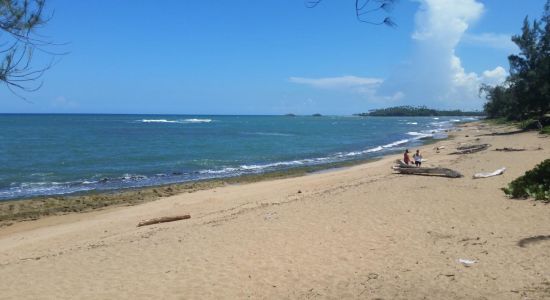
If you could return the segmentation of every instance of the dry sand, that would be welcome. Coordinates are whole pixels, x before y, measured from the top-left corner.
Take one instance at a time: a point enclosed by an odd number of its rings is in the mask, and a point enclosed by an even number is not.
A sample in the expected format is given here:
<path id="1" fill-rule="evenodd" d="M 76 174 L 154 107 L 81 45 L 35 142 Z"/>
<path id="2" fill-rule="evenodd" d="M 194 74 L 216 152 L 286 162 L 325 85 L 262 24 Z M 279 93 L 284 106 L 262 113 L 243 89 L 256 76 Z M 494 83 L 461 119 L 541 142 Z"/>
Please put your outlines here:
<path id="1" fill-rule="evenodd" d="M 550 206 L 531 200 L 510 200 L 499 189 L 550 156 L 550 138 L 532 132 L 503 136 L 475 136 L 495 130 L 479 124 L 471 124 L 456 133 L 456 138 L 421 148 L 428 165 L 450 167 L 464 174 L 460 179 L 393 174 L 390 167 L 397 156 L 390 156 L 378 161 L 349 168 L 301 177 L 222 187 L 172 196 L 135 206 L 114 208 L 86 213 L 48 217 L 34 221 L 22 222 L 0 229 L 0 299 L 296 299 L 537 299 L 550 298 Z M 136 228 L 142 219 L 190 213 L 192 219 Z M 489 150 L 467 155 L 449 155 L 459 143 L 491 143 Z M 473 180 L 473 173 L 493 171 L 503 166 L 508 169 L 502 176 Z M 521 152 L 495 152 L 495 148 L 504 147 L 527 148 Z M 469 268 L 459 263 L 459 259 L 476 260 Z M 443 145 L 447 148 L 436 154 L 434 147 Z"/>

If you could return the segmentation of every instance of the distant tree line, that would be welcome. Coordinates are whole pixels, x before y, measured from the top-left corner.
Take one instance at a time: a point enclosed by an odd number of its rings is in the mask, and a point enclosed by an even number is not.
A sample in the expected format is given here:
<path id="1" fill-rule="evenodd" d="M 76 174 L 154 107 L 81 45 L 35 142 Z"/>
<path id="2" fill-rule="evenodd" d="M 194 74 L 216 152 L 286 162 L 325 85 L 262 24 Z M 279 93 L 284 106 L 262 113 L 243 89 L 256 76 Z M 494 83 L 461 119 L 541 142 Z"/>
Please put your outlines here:
<path id="1" fill-rule="evenodd" d="M 513 36 L 512 40 L 519 48 L 520 52 L 509 56 L 510 74 L 503 84 L 495 86 L 483 85 L 479 92 L 484 94 L 487 101 L 484 106 L 484 110 L 489 118 L 504 118 L 511 121 L 520 121 L 534 119 L 548 123 L 548 119 L 543 116 L 550 112 L 550 0 L 547 0 L 542 17 L 532 22 L 526 17 L 524 21 L 521 34 Z"/>
<path id="2" fill-rule="evenodd" d="M 416 107 L 412 106 L 398 106 L 386 108 L 370 110 L 368 113 L 361 113 L 356 115 L 361 116 L 484 116 L 484 112 L 474 111 L 448 110 L 439 110 L 427 108 L 426 106 L 420 106 Z"/>

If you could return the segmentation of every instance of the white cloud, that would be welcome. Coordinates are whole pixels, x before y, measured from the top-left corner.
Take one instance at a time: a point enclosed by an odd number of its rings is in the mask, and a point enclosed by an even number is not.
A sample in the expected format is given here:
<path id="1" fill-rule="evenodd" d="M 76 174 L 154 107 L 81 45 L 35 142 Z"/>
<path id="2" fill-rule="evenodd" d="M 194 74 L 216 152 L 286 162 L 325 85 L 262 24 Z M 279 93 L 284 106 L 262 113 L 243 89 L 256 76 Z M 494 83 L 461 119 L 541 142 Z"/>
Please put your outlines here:
<path id="1" fill-rule="evenodd" d="M 421 4 L 415 18 L 416 26 L 412 38 L 415 42 L 416 50 L 409 65 L 405 66 L 400 74 L 394 74 L 381 89 L 388 91 L 397 87 L 407 95 L 405 102 L 417 101 L 413 104 L 423 104 L 431 100 L 429 105 L 439 107 L 466 108 L 480 108 L 482 101 L 479 97 L 479 88 L 482 83 L 493 84 L 501 83 L 506 78 L 506 71 L 499 66 L 492 70 L 484 71 L 481 75 L 464 69 L 460 58 L 456 54 L 455 49 L 464 38 L 468 29 L 475 22 L 481 18 L 484 10 L 483 4 L 475 0 L 418 0 Z M 486 40 L 491 36 L 485 35 Z"/>
<path id="2" fill-rule="evenodd" d="M 342 76 L 340 77 L 314 78 L 294 77 L 290 77 L 289 80 L 294 83 L 303 84 L 309 85 L 317 88 L 332 89 L 346 89 L 351 88 L 355 89 L 357 88 L 362 89 L 366 88 L 368 89 L 373 88 L 380 85 L 384 80 L 377 78 L 372 78 L 352 76 Z"/>
<path id="3" fill-rule="evenodd" d="M 508 74 L 504 68 L 500 66 L 499 66 L 492 70 L 489 70 L 483 72 L 482 82 L 491 85 L 495 85 L 503 83 L 508 75 Z"/>
<path id="4" fill-rule="evenodd" d="M 415 16 L 415 29 L 411 37 L 415 44 L 415 50 L 407 64 L 402 66 L 387 79 L 351 76 L 319 78 L 290 77 L 291 82 L 308 85 L 317 88 L 351 91 L 363 95 L 369 102 L 383 102 L 387 105 L 400 104 L 425 105 L 440 108 L 480 109 L 483 102 L 479 97 L 479 87 L 484 83 L 492 85 L 499 84 L 505 80 L 507 73 L 503 67 L 497 66 L 493 69 L 478 73 L 465 70 L 463 65 L 455 50 L 462 41 L 487 45 L 494 47 L 508 47 L 505 41 L 510 36 L 494 34 L 468 35 L 467 31 L 475 22 L 481 18 L 484 10 L 484 5 L 477 0 L 417 0 L 421 4 Z"/>
<path id="5" fill-rule="evenodd" d="M 454 47 L 459 42 L 462 35 L 468 28 L 469 24 L 479 19 L 484 9 L 484 5 L 474 0 L 420 0 L 421 6 L 415 17 L 416 29 L 412 36 L 415 40 L 436 40 L 440 42 L 444 42 L 443 46 Z"/>
<path id="6" fill-rule="evenodd" d="M 74 108 L 78 106 L 78 103 L 74 101 L 68 100 L 66 97 L 62 96 L 57 96 L 52 102 L 51 100 L 51 105 L 56 108 L 60 108 L 65 109 L 70 108 Z"/>
<path id="7" fill-rule="evenodd" d="M 400 91 L 395 92 L 388 96 L 382 96 L 377 94 L 377 90 L 384 81 L 385 80 L 378 78 L 351 76 L 343 76 L 339 77 L 312 78 L 298 77 L 290 77 L 289 81 L 294 83 L 308 85 L 315 88 L 337 90 L 351 92 L 362 95 L 370 102 L 391 101 L 396 101 L 402 99 L 405 95 Z"/>
<path id="8" fill-rule="evenodd" d="M 511 35 L 507 34 L 486 33 L 476 34 L 472 34 L 466 33 L 463 37 L 462 42 L 465 44 L 492 48 L 509 52 L 517 52 L 518 50 L 517 46 L 513 43 L 511 39 Z"/>

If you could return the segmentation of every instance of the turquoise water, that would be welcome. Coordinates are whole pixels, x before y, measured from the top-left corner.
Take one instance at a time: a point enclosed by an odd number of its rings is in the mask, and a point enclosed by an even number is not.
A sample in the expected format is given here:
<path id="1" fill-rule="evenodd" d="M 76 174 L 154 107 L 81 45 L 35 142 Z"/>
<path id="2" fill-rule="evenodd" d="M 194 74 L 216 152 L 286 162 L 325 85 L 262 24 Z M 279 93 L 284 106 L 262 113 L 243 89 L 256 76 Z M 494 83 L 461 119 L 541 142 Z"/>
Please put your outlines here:
<path id="1" fill-rule="evenodd" d="M 64 115 L 0 114 L 0 200 L 33 196 L 63 194 L 93 190 L 107 190 L 154 185 L 265 172 L 295 167 L 369 158 L 421 144 L 421 138 L 433 136 L 438 137 L 455 122 L 469 120 L 461 117 L 407 117 L 363 118 L 359 117 L 259 116 L 124 115 Z"/>

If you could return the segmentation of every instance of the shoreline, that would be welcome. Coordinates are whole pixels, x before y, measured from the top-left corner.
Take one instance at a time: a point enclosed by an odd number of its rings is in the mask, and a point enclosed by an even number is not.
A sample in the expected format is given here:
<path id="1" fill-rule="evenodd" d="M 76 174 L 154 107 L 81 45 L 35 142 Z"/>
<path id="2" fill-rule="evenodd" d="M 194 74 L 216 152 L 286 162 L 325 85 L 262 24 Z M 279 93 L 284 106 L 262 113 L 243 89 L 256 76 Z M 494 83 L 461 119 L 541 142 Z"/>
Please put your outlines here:
<path id="1" fill-rule="evenodd" d="M 181 119 L 170 117 L 156 119 L 144 116 L 140 117 L 113 118 L 99 117 L 86 118 L 86 126 L 102 128 L 108 132 L 109 125 L 124 128 L 137 135 L 141 129 L 152 133 L 167 134 L 161 139 L 128 140 L 126 144 L 117 142 L 114 135 L 101 136 L 96 131 L 84 140 L 66 140 L 62 137 L 46 143 L 47 147 L 39 147 L 40 137 L 29 131 L 34 141 L 29 149 L 41 149 L 20 153 L 27 158 L 27 165 L 21 162 L 15 152 L 6 156 L 6 162 L 0 194 L 0 201 L 20 200 L 85 194 L 87 192 L 107 192 L 224 178 L 275 171 L 284 169 L 368 158 L 387 154 L 390 149 L 402 147 L 405 141 L 414 146 L 423 142 L 418 139 L 430 136 L 436 138 L 444 136 L 443 131 L 464 120 L 459 117 L 451 118 L 414 118 L 415 122 L 407 122 L 407 118 L 391 117 L 380 121 L 376 118 L 328 117 L 311 121 L 294 121 L 281 118 L 261 119 L 244 119 L 227 117 L 216 119 Z M 193 134 L 202 130 L 215 132 L 229 126 L 244 144 L 229 152 L 223 151 L 224 146 L 216 143 L 216 139 L 205 141 L 206 149 L 196 148 L 193 143 L 198 139 L 186 139 L 177 143 L 177 129 L 189 128 Z M 74 118 L 39 118 L 31 119 L 38 124 L 52 120 L 53 127 L 76 122 Z M 273 122 L 285 130 L 271 133 L 276 128 L 263 128 L 266 122 Z M 7 145 L 9 150 L 24 147 L 19 141 Z M 340 139 L 339 131 L 355 127 Z M 307 132 L 307 126 L 317 126 L 314 132 Z M 383 126 L 378 130 L 369 130 L 369 126 Z M 24 126 L 15 119 L 13 127 Z M 257 131 L 254 124 L 248 122 L 259 122 Z M 385 127 L 393 133 L 387 136 Z M 320 128 L 328 131 L 324 134 Z M 183 150 L 189 146 L 192 150 Z M 250 152 L 245 149 L 257 149 Z M 208 151 L 201 156 L 201 151 Z M 116 161 L 109 161 L 116 156 Z M 342 125 L 335 126 L 341 121 Z"/>
<path id="2" fill-rule="evenodd" d="M 228 185 L 242 184 L 288 178 L 335 171 L 345 168 L 374 162 L 399 153 L 402 150 L 393 150 L 383 155 L 352 160 L 297 167 L 253 174 L 248 174 L 210 179 L 193 180 L 185 182 L 109 190 L 100 190 L 84 191 L 67 194 L 26 197 L 4 200 L 0 200 L 0 228 L 10 226 L 17 222 L 28 221 L 33 221 L 44 217 L 77 213 L 82 213 L 114 207 L 131 206 L 157 200 L 164 197 L 210 189 Z M 452 132 L 462 125 L 476 122 L 458 122 L 454 128 L 448 130 L 446 138 L 436 139 L 432 137 L 417 139 L 423 143 L 417 147 L 423 147 L 447 140 L 452 139 Z"/>
<path id="3" fill-rule="evenodd" d="M 22 299 L 50 298 L 61 299 L 111 299 L 115 298 L 148 299 L 155 297 L 166 299 L 270 298 L 375 299 L 545 299 L 550 297 L 550 246 L 548 217 L 550 206 L 538 201 L 508 199 L 500 189 L 550 155 L 550 137 L 531 132 L 523 132 L 512 135 L 490 135 L 494 132 L 509 132 L 511 127 L 469 123 L 462 127 L 453 138 L 420 148 L 427 161 L 426 166 L 442 166 L 458 171 L 465 177 L 451 178 L 395 174 L 390 168 L 400 155 L 390 155 L 373 162 L 304 176 L 221 186 L 189 193 L 183 193 L 136 205 L 48 217 L 0 228 L 0 288 L 5 298 Z M 189 214 L 191 219 L 136 228 L 143 219 Z M 451 155 L 456 147 L 473 143 L 492 144 L 489 149 L 467 155 Z M 482 179 L 472 179 L 474 173 L 492 171 L 503 166 L 507 168 L 503 175 Z M 507 153 L 493 150 L 505 147 L 524 148 L 525 151 Z"/>

